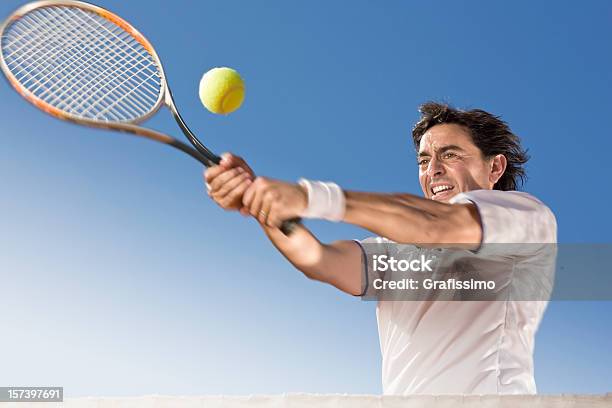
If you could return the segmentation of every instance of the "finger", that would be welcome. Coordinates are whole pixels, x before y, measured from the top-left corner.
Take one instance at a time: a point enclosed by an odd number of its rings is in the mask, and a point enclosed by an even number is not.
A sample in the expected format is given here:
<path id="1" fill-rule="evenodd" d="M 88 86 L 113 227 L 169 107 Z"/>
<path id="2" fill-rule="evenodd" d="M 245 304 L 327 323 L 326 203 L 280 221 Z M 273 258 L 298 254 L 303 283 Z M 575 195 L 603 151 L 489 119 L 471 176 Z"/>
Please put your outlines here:
<path id="1" fill-rule="evenodd" d="M 268 217 L 267 215 L 266 225 L 269 227 L 277 227 L 280 225 L 279 218 L 279 207 L 278 202 L 274 201 L 276 200 L 271 200 L 270 203 L 270 207 L 268 211 Z"/>
<path id="2" fill-rule="evenodd" d="M 248 213 L 250 214 L 250 205 L 254 198 L 258 186 L 256 183 L 252 183 L 243 196 L 242 203 Z"/>
<path id="3" fill-rule="evenodd" d="M 245 179 L 230 192 L 218 202 L 221 207 L 226 208 L 228 207 L 239 208 L 242 210 L 242 207 L 240 207 L 241 198 L 252 182 L 250 179 Z"/>
<path id="4" fill-rule="evenodd" d="M 227 170 L 221 166 L 211 166 L 213 167 L 206 168 L 204 172 L 204 176 L 205 182 L 209 183 L 216 177 L 223 172 Z"/>
<path id="5" fill-rule="evenodd" d="M 235 161 L 237 164 L 239 166 L 243 168 L 249 173 L 253 176 L 255 176 L 254 172 L 252 169 L 246 162 L 242 157 L 236 156 L 235 157 Z"/>
<path id="6" fill-rule="evenodd" d="M 254 176 L 254 172 L 251 168 L 242 157 L 228 153 L 223 153 L 221 164 L 226 167 L 231 168 L 236 167 L 240 167 L 242 168 L 253 176 Z"/>
<path id="7" fill-rule="evenodd" d="M 225 183 L 216 191 L 215 195 L 220 198 L 224 198 L 227 195 L 232 192 L 232 190 L 242 183 L 246 180 L 250 179 L 251 176 L 248 173 L 244 172 L 229 180 Z"/>
<path id="8" fill-rule="evenodd" d="M 223 171 L 223 172 L 209 182 L 211 188 L 211 192 L 215 193 L 226 183 L 230 180 L 236 177 L 245 172 L 246 171 L 238 167 L 233 169 Z"/>
<path id="9" fill-rule="evenodd" d="M 283 208 L 279 200 L 279 195 L 276 191 L 270 190 L 264 196 L 263 202 L 267 204 L 267 209 L 265 210 L 267 213 L 267 217 L 266 222 L 268 226 L 276 226 L 278 220 L 282 215 L 278 212 L 281 212 Z"/>
<path id="10" fill-rule="evenodd" d="M 231 167 L 231 163 L 233 156 L 233 154 L 229 152 L 223 152 L 225 153 L 221 154 L 221 160 L 219 164 L 222 166 L 227 168 Z"/>
<path id="11" fill-rule="evenodd" d="M 239 175 L 244 173 L 244 170 L 237 168 L 229 169 L 224 169 L 221 167 L 224 170 L 221 172 L 208 183 L 211 187 L 211 192 L 215 193 L 226 183 L 230 180 L 238 176 Z"/>
<path id="12" fill-rule="evenodd" d="M 227 168 L 241 167 L 241 158 L 231 153 L 227 152 L 222 154 L 221 157 L 220 165 Z M 244 162 L 243 159 L 242 162 Z"/>
<path id="13" fill-rule="evenodd" d="M 254 196 L 249 206 L 250 214 L 259 220 L 259 219 L 262 203 L 263 194 L 264 190 L 262 186 L 258 185 L 255 190 L 254 192 Z"/>
<path id="14" fill-rule="evenodd" d="M 266 192 L 262 194 L 261 201 L 261 206 L 258 214 L 258 220 L 263 224 L 269 225 L 269 221 L 270 213 L 272 208 L 273 200 L 271 200 L 271 196 L 270 192 Z"/>
<path id="15" fill-rule="evenodd" d="M 246 179 L 243 183 L 235 188 L 229 195 L 230 196 L 231 196 L 232 201 L 236 203 L 236 205 L 240 210 L 242 214 L 242 209 L 246 210 L 245 208 L 241 206 L 241 201 L 244 194 L 248 189 L 252 183 L 252 179 Z M 248 210 L 247 212 L 246 216 L 247 214 L 248 216 Z"/>

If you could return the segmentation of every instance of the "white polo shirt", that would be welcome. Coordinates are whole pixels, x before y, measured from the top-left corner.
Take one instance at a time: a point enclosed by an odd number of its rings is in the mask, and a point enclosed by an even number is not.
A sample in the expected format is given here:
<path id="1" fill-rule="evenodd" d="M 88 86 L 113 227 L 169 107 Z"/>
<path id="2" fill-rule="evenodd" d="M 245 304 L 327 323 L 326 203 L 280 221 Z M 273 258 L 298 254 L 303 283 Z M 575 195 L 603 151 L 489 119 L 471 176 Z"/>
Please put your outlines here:
<path id="1" fill-rule="evenodd" d="M 382 381 L 384 394 L 408 395 L 413 394 L 536 394 L 533 365 L 534 337 L 548 303 L 538 300 L 471 301 L 425 300 L 400 301 L 378 300 L 377 317 L 382 357 Z M 450 267 L 471 268 L 507 287 L 521 287 L 521 277 L 541 275 L 546 289 L 551 289 L 554 272 L 554 258 L 551 265 L 551 245 L 538 245 L 556 243 L 557 227 L 554 215 L 543 203 L 527 193 L 511 191 L 477 190 L 459 194 L 452 199 L 451 203 L 474 203 L 479 211 L 483 227 L 482 247 L 477 251 L 464 251 L 474 256 L 448 260 Z M 373 255 L 368 243 L 387 243 L 387 254 L 396 248 L 391 241 L 378 237 L 361 241 L 365 256 Z M 365 275 L 370 285 L 375 275 L 369 262 L 365 262 Z M 416 255 L 431 250 L 410 246 Z M 513 243 L 530 244 L 523 246 L 501 245 Z"/>

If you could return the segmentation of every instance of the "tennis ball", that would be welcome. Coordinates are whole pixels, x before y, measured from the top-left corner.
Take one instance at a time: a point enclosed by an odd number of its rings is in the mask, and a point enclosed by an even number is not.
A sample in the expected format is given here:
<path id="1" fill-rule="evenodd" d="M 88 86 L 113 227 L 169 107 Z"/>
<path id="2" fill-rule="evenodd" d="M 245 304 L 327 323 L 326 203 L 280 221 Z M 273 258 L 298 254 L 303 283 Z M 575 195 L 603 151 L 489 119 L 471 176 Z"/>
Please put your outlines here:
<path id="1" fill-rule="evenodd" d="M 228 114 L 238 109 L 241 105 L 244 99 L 245 91 L 244 83 L 238 72 L 230 68 L 224 67 L 218 67 L 210 70 L 204 74 L 200 82 L 199 89 L 199 94 L 201 101 L 206 108 L 210 111 L 217 114 Z"/>

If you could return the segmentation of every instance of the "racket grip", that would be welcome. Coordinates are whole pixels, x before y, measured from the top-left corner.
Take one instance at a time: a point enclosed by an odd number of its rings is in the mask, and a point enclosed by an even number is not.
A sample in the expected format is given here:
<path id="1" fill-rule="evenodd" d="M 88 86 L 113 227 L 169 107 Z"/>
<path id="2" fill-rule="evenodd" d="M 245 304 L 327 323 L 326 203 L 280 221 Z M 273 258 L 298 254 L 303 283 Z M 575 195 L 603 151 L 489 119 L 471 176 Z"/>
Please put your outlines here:
<path id="1" fill-rule="evenodd" d="M 288 237 L 292 234 L 295 229 L 301 222 L 301 218 L 294 218 L 289 220 L 283 221 L 282 226 L 281 224 L 280 230 Z"/>

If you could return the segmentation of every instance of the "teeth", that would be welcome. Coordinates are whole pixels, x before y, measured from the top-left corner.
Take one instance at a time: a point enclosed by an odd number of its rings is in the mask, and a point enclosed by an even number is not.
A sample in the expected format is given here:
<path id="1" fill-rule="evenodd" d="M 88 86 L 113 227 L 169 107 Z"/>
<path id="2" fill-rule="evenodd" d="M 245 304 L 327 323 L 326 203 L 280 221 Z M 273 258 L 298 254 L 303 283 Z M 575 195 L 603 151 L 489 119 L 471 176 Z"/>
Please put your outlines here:
<path id="1" fill-rule="evenodd" d="M 436 194 L 440 192 L 452 189 L 454 187 L 447 185 L 443 185 L 441 186 L 437 186 L 432 188 L 433 193 Z"/>

